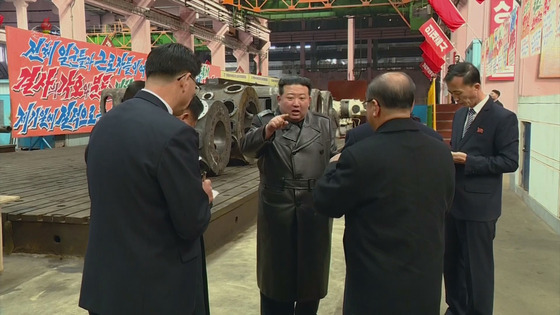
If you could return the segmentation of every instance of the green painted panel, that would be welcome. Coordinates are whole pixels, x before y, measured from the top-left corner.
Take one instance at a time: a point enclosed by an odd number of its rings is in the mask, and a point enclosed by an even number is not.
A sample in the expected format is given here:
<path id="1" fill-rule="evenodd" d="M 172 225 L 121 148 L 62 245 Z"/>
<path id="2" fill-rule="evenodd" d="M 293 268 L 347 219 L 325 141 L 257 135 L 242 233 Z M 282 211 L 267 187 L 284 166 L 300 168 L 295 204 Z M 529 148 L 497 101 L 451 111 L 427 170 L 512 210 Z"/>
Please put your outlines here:
<path id="1" fill-rule="evenodd" d="M 118 48 L 130 50 L 130 40 L 131 35 L 126 33 L 125 34 L 119 33 L 121 34 L 115 34 L 111 39 L 114 46 Z M 153 43 L 155 41 L 156 46 L 165 44 L 170 43 L 176 42 L 176 41 L 172 33 L 167 33 L 163 34 L 158 32 L 159 33 L 151 33 L 151 38 Z M 92 34 L 88 34 L 86 39 L 88 43 L 92 43 L 94 44 L 101 45 L 104 41 L 107 36 L 106 34 Z M 194 42 L 196 51 L 209 51 L 209 49 L 205 46 L 203 41 L 195 37 Z"/>
<path id="2" fill-rule="evenodd" d="M 262 12 L 253 15 L 272 20 L 306 19 L 324 18 L 336 16 L 339 17 L 343 17 L 351 15 L 354 16 L 374 16 L 380 14 L 395 14 L 396 12 L 392 6 L 380 6 L 376 7 L 363 7 L 349 8 L 325 10 L 294 11 L 291 12 L 287 11 L 280 13 L 279 12 L 271 13 Z M 404 16 L 408 16 L 410 8 L 407 5 L 407 7 L 398 8 Z"/>
<path id="3" fill-rule="evenodd" d="M 409 7 L 409 19 L 411 27 L 411 30 L 419 30 L 420 26 L 424 24 L 427 20 L 431 18 L 431 14 L 428 11 L 428 5 L 427 1 L 418 1 L 416 2 L 412 2 Z"/>

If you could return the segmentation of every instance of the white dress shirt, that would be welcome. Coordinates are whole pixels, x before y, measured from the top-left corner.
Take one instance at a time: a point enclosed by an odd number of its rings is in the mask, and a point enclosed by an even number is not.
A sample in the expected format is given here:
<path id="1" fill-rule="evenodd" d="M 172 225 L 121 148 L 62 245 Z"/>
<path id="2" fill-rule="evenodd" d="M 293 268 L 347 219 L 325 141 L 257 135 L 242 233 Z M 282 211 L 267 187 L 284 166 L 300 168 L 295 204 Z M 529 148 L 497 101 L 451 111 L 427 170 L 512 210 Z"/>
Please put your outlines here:
<path id="1" fill-rule="evenodd" d="M 475 114 L 473 116 L 473 121 L 474 121 L 476 117 L 483 107 L 488 100 L 489 98 L 488 94 L 484 99 L 475 106 L 474 105 L 473 109 L 475 112 Z M 465 119 L 463 131 L 466 126 L 468 120 L 466 117 Z M 467 117 L 468 115 L 468 110 L 467 112 Z"/>
<path id="2" fill-rule="evenodd" d="M 172 109 L 167 102 L 158 95 L 152 91 L 149 90 L 145 88 L 143 88 L 142 91 L 145 91 L 150 93 L 155 96 L 163 102 L 167 109 L 169 113 L 169 114 L 173 115 L 173 111 Z"/>

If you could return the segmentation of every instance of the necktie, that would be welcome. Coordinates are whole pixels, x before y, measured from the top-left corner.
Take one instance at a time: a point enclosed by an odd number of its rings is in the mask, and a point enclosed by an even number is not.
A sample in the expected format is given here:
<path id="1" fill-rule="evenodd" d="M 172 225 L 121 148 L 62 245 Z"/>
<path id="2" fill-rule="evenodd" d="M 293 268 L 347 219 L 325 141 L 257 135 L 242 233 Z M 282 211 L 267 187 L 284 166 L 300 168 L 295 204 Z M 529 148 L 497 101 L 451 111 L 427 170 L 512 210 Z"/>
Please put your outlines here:
<path id="1" fill-rule="evenodd" d="M 475 110 L 472 108 L 470 108 L 468 112 L 466 125 L 465 125 L 462 136 L 463 138 L 464 136 L 472 123 L 474 119 L 474 115 L 476 114 Z"/>

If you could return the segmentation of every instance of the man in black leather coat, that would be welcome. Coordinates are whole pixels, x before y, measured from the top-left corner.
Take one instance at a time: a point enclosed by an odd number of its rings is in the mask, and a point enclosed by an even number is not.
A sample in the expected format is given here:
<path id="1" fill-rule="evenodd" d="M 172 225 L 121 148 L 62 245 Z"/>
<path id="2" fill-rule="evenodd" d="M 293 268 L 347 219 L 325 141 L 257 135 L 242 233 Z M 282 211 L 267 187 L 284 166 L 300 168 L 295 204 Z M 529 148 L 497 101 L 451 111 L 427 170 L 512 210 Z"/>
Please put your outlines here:
<path id="1" fill-rule="evenodd" d="M 242 151 L 246 155 L 257 159 L 260 172 L 259 205 L 257 228 L 257 267 L 258 283 L 261 293 L 261 314 L 294 314 L 294 308 L 296 314 L 316 314 L 320 299 L 326 296 L 330 261 L 332 220 L 315 212 L 312 200 L 312 193 L 316 179 L 320 177 L 336 149 L 331 121 L 328 117 L 309 111 L 311 84 L 309 79 L 301 77 L 289 77 L 280 80 L 278 101 L 279 107 L 275 112 L 267 110 L 258 114 L 253 120 L 252 126 L 241 143 Z"/>

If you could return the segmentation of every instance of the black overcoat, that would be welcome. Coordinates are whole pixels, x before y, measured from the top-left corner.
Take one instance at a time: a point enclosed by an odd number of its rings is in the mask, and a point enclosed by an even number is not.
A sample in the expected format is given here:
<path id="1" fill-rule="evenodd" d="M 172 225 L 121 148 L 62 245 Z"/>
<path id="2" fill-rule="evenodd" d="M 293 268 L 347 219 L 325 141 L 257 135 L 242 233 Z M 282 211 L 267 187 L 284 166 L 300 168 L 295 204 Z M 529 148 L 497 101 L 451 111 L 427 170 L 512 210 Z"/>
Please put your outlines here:
<path id="1" fill-rule="evenodd" d="M 312 201 L 312 190 L 327 165 L 330 158 L 336 151 L 330 118 L 320 114 L 308 112 L 301 127 L 291 123 L 284 129 L 279 130 L 268 140 L 264 140 L 264 127 L 276 115 L 281 113 L 267 110 L 254 117 L 251 127 L 242 142 L 242 149 L 244 154 L 258 159 L 258 165 L 260 173 L 259 197 L 259 206 L 257 224 L 257 278 L 259 287 L 262 293 L 269 297 L 280 301 L 313 300 L 323 298 L 327 291 L 330 262 L 332 219 L 316 213 Z"/>

